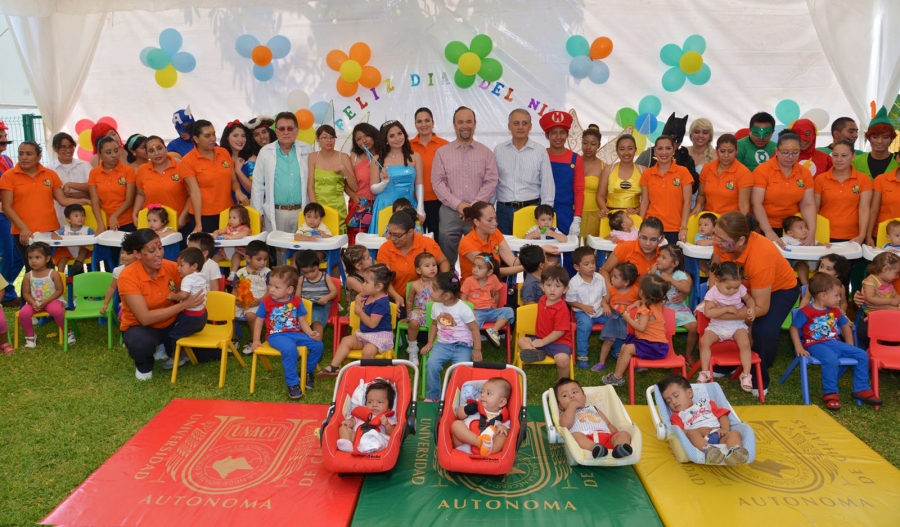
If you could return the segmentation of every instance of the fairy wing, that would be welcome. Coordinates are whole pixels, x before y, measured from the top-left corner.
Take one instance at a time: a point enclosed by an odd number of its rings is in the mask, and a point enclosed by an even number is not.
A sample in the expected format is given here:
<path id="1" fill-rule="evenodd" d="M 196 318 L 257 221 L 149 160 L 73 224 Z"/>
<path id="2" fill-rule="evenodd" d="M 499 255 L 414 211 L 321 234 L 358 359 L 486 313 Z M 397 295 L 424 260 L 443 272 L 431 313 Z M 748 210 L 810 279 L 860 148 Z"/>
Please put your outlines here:
<path id="1" fill-rule="evenodd" d="M 570 149 L 580 155 L 582 154 L 582 145 L 583 129 L 578 119 L 575 109 L 570 109 L 569 112 L 573 119 L 572 125 L 568 135 L 568 144 Z"/>
<path id="2" fill-rule="evenodd" d="M 615 137 L 600 148 L 597 154 L 597 157 L 602 160 L 605 164 L 610 165 L 618 161 L 618 158 L 616 152 L 616 142 L 619 136 L 627 134 L 629 135 L 633 134 L 634 128 L 631 124 Z"/>

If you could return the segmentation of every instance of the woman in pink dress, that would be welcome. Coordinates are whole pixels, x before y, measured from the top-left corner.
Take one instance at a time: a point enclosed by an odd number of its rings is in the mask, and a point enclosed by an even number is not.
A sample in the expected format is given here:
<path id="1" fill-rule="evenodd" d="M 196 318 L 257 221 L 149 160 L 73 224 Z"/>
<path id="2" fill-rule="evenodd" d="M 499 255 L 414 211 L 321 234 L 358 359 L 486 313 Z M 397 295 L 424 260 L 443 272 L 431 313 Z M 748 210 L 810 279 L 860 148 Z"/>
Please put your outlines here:
<path id="1" fill-rule="evenodd" d="M 370 188 L 370 157 L 373 152 L 378 131 L 374 126 L 368 123 L 358 123 L 352 131 L 352 138 L 351 161 L 358 184 L 357 192 L 348 191 L 350 202 L 348 218 L 348 235 L 350 245 L 354 244 L 356 234 L 360 232 L 367 232 L 372 218 L 372 207 L 375 197 Z"/>

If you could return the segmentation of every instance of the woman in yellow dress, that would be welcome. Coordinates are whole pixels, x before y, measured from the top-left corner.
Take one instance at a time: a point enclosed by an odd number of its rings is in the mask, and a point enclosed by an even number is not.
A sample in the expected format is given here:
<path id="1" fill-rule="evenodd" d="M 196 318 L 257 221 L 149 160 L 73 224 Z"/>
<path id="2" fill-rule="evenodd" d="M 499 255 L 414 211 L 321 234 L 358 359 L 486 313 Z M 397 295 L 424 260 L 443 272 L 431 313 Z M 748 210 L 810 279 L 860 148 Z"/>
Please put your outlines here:
<path id="1" fill-rule="evenodd" d="M 354 192 L 358 191 L 356 178 L 348 154 L 335 150 L 336 134 L 334 128 L 329 125 L 322 125 L 317 130 L 317 141 L 321 150 L 308 156 L 308 192 L 309 201 L 332 207 L 338 212 L 340 233 L 345 235 L 347 210 L 346 200 L 344 195 L 346 187 Z"/>
<path id="2" fill-rule="evenodd" d="M 602 173 L 606 167 L 605 163 L 596 156 L 600 148 L 602 136 L 597 125 L 591 123 L 582 133 L 582 157 L 584 166 L 585 180 L 583 215 L 583 220 L 581 232 L 582 237 L 599 236 L 599 216 L 600 208 L 597 203 L 597 195 Z"/>
<path id="3" fill-rule="evenodd" d="M 616 210 L 626 210 L 626 214 L 638 214 L 640 205 L 641 193 L 640 178 L 644 168 L 635 164 L 636 143 L 634 137 L 628 134 L 621 134 L 616 141 L 616 151 L 619 161 L 612 165 L 605 168 L 602 173 L 596 198 L 596 202 L 600 210 L 600 217 L 603 217 Z"/>

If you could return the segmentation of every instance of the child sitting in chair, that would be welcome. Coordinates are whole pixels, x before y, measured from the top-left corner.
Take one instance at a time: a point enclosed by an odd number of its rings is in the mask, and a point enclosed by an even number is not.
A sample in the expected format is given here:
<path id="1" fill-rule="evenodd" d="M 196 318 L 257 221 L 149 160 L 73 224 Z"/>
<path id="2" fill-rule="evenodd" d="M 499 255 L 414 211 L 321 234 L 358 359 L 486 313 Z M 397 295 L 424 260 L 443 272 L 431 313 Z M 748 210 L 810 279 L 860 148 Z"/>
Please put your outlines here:
<path id="1" fill-rule="evenodd" d="M 591 452 L 591 456 L 596 459 L 606 456 L 611 449 L 614 458 L 621 458 L 630 456 L 633 452 L 630 433 L 619 431 L 599 409 L 593 406 L 587 406 L 586 394 L 580 384 L 573 379 L 566 377 L 559 380 L 554 387 L 555 394 L 560 411 L 559 425 L 568 429 L 579 446 L 583 449 Z"/>
<path id="2" fill-rule="evenodd" d="M 61 240 L 65 236 L 92 236 L 96 233 L 92 228 L 84 224 L 86 212 L 83 206 L 78 204 L 68 205 L 63 211 L 68 223 L 50 235 L 53 240 Z M 76 259 L 74 265 L 69 267 L 71 276 L 85 272 L 84 261 L 91 255 L 91 249 L 85 246 L 74 246 L 72 247 L 61 247 L 56 250 L 53 260 L 55 265 L 58 269 L 64 269 L 67 261 L 72 258 Z"/>
<path id="3" fill-rule="evenodd" d="M 633 241 L 638 239 L 638 229 L 635 225 L 631 217 L 623 210 L 612 212 L 608 215 L 610 230 L 609 234 L 605 239 L 619 243 L 626 241 Z"/>
<path id="4" fill-rule="evenodd" d="M 393 407 L 396 391 L 390 382 L 379 378 L 367 386 L 365 392 L 365 406 L 358 406 L 351 411 L 351 417 L 343 421 L 338 433 L 340 437 L 336 443 L 337 449 L 344 452 L 353 453 L 355 445 L 357 451 L 363 454 L 369 454 L 382 450 L 387 447 L 390 436 L 397 422 Z"/>
<path id="5" fill-rule="evenodd" d="M 208 291 L 208 282 L 200 270 L 205 259 L 200 249 L 189 247 L 179 253 L 177 260 L 179 274 L 182 278 L 179 291 L 170 293 L 166 299 L 175 302 L 182 302 L 198 292 L 202 292 L 204 297 Z M 170 333 L 171 349 L 175 350 L 178 339 L 190 336 L 203 330 L 206 325 L 208 318 L 205 299 L 202 305 L 187 309 L 178 314 L 175 322 Z M 178 367 L 185 366 L 190 360 L 185 352 L 180 357 Z M 164 364 L 164 369 L 172 369 L 174 365 L 174 358 L 169 358 Z"/>
<path id="6" fill-rule="evenodd" d="M 473 399 L 468 400 L 466 404 L 458 408 L 456 413 L 458 420 L 451 425 L 451 437 L 454 447 L 458 450 L 483 456 L 495 454 L 501 451 L 507 439 L 510 427 L 509 412 L 506 407 L 511 393 L 511 386 L 504 378 L 494 377 L 484 383 L 477 401 Z"/>
<path id="7" fill-rule="evenodd" d="M 688 380 L 680 375 L 670 375 L 662 380 L 657 386 L 666 404 L 672 412 L 671 423 L 682 429 L 693 446 L 705 453 L 706 464 L 720 464 L 723 460 L 727 466 L 734 466 L 748 462 L 750 455 L 748 450 L 743 447 L 741 433 L 732 430 L 728 417 L 730 410 L 718 407 L 713 401 L 704 400 L 697 403 L 693 402 L 694 393 Z M 724 444 L 728 449 L 726 454 L 715 445 Z"/>
<path id="8" fill-rule="evenodd" d="M 561 242 L 567 242 L 567 236 L 553 226 L 554 216 L 554 210 L 552 206 L 548 205 L 537 205 L 534 211 L 536 225 L 527 231 L 524 238 L 532 240 L 543 240 L 554 239 Z"/>

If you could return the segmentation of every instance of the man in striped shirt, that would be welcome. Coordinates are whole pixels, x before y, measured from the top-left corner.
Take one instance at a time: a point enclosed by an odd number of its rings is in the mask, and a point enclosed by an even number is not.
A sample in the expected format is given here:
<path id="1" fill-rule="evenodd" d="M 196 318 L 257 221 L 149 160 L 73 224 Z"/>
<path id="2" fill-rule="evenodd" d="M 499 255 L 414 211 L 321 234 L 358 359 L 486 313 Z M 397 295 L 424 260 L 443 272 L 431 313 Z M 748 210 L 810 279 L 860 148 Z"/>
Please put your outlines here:
<path id="1" fill-rule="evenodd" d="M 550 161 L 545 147 L 529 139 L 529 134 L 532 128 L 531 115 L 526 109 L 518 108 L 510 112 L 508 128 L 513 139 L 495 147 L 494 152 L 498 170 L 499 180 L 496 196 L 496 203 L 498 227 L 503 234 L 512 235 L 513 215 L 518 209 L 532 205 L 545 204 L 552 207 L 554 203 L 555 187 Z"/>
<path id="2" fill-rule="evenodd" d="M 439 214 L 440 220 L 439 243 L 441 250 L 450 263 L 451 267 L 455 266 L 458 256 L 458 248 L 461 238 L 472 229 L 471 221 L 466 221 L 464 211 L 473 203 L 480 201 L 488 202 L 492 201 L 498 182 L 497 166 L 493 154 L 489 148 L 474 140 L 476 121 L 474 111 L 462 106 L 455 111 L 453 120 L 456 140 L 441 147 L 436 151 L 432 169 L 432 184 L 435 194 L 442 203 Z"/>

